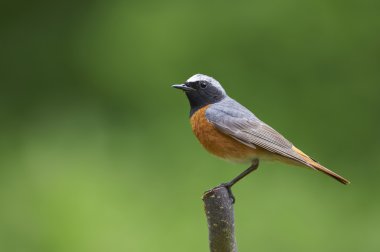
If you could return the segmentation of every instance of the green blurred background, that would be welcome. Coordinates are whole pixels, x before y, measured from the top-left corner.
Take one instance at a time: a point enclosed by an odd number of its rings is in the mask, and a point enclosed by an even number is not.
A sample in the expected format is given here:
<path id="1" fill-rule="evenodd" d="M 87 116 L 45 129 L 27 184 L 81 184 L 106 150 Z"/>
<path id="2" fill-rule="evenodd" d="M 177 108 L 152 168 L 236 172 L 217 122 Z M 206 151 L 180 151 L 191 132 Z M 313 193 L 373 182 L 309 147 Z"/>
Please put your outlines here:
<path id="1" fill-rule="evenodd" d="M 200 197 L 203 191 L 235 176 L 247 166 L 227 163 L 206 153 L 191 133 L 188 119 L 189 107 L 184 95 L 169 86 L 174 83 L 181 83 L 195 73 L 209 74 L 219 80 L 231 96 L 252 110 L 260 118 L 282 133 L 300 148 L 330 168 L 351 180 L 352 185 L 344 186 L 329 178 L 315 172 L 275 163 L 262 164 L 259 170 L 235 187 L 236 234 L 240 251 L 380 251 L 380 188 L 379 184 L 380 164 L 380 73 L 380 1 L 368 0 L 359 1 L 327 0 L 311 1 L 291 0 L 261 1 L 227 1 L 2 1 L 0 7 L 0 84 L 0 251 L 81 251 L 208 251 L 207 226 Z"/>

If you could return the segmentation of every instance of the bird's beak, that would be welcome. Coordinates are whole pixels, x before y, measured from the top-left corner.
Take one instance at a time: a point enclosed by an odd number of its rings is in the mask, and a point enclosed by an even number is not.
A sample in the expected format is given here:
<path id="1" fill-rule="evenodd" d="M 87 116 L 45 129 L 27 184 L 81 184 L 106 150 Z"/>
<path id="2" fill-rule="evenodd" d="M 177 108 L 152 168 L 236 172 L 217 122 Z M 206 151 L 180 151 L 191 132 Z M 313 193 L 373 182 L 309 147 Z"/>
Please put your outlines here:
<path id="1" fill-rule="evenodd" d="M 186 92 L 191 91 L 195 91 L 195 89 L 184 84 L 176 84 L 171 86 L 174 88 L 179 89 L 180 89 Z"/>

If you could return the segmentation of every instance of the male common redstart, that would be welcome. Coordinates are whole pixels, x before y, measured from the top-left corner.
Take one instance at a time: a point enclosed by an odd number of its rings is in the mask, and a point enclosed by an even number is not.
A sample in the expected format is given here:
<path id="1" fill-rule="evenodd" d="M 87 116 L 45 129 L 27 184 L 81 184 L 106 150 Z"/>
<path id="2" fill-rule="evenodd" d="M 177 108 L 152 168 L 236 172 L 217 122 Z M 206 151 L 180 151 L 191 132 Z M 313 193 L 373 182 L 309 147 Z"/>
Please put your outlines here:
<path id="1" fill-rule="evenodd" d="M 171 87 L 183 90 L 188 98 L 191 107 L 190 114 L 190 120 L 193 132 L 201 143 L 210 153 L 227 160 L 238 162 L 250 162 L 251 166 L 237 177 L 227 183 L 223 184 L 229 190 L 233 185 L 258 167 L 259 159 L 268 160 L 276 160 L 287 163 L 311 168 L 322 172 L 345 184 L 350 183 L 346 179 L 323 166 L 297 148 L 279 133 L 256 117 L 253 113 L 233 99 L 228 96 L 223 88 L 218 81 L 211 77 L 200 74 L 196 74 L 190 78 L 183 84 L 176 84 Z"/>

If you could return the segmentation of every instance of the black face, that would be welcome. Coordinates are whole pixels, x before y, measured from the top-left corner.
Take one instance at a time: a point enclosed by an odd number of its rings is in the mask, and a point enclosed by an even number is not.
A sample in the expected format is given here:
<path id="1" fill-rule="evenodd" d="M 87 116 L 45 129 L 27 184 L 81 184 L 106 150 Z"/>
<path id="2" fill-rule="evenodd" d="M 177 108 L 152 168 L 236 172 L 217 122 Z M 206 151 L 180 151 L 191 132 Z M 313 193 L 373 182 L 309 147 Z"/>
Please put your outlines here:
<path id="1" fill-rule="evenodd" d="M 224 92 L 216 86 L 212 85 L 212 83 L 202 80 L 203 81 L 189 82 L 184 83 L 184 89 L 188 98 L 191 107 L 190 116 L 199 109 L 207 105 L 215 103 L 222 100 L 225 96 Z"/>

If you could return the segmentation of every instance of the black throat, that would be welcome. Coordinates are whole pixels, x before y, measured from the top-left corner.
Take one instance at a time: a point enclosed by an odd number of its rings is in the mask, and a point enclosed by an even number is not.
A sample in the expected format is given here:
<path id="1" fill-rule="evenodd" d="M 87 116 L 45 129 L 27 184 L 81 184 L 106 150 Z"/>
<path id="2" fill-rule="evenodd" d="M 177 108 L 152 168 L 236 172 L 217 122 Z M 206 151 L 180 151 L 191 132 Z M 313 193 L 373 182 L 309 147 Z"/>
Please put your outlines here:
<path id="1" fill-rule="evenodd" d="M 205 106 L 221 101 L 224 98 L 222 97 L 208 97 L 200 96 L 200 95 L 189 92 L 186 92 L 190 105 L 191 109 L 190 110 L 190 116 L 191 118 L 193 114 Z"/>

